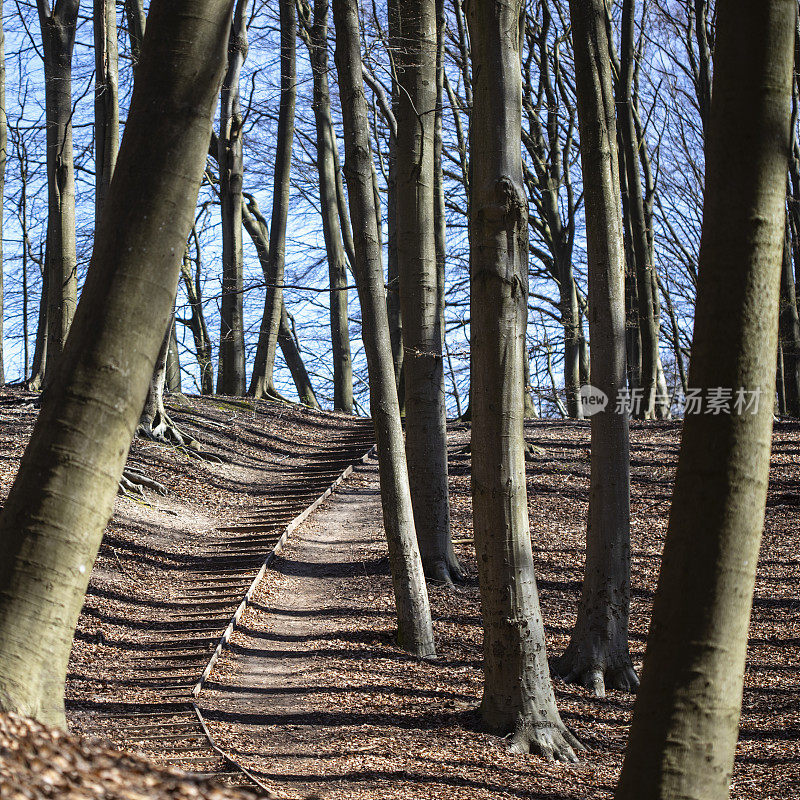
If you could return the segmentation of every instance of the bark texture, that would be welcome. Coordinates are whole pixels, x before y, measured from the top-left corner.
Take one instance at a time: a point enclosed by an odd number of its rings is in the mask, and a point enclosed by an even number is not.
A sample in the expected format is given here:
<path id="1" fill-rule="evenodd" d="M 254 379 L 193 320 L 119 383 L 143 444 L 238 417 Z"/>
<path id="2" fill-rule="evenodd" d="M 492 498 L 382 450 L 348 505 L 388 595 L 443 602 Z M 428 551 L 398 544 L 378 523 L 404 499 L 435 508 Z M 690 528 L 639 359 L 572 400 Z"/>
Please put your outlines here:
<path id="1" fill-rule="evenodd" d="M 601 698 L 607 687 L 630 690 L 639 685 L 627 648 L 630 594 L 630 484 L 628 415 L 616 406 L 626 379 L 625 302 L 625 265 L 616 152 L 615 109 L 605 17 L 605 0 L 570 0 L 570 16 L 573 35 L 582 167 L 584 180 L 589 289 L 589 320 L 591 381 L 608 399 L 604 410 L 591 409 L 591 447 L 590 490 L 585 571 L 576 624 L 567 650 L 553 665 L 554 673 L 568 681 L 581 683 Z"/>
<path id="2" fill-rule="evenodd" d="M 796 3 L 790 0 L 755 3 L 731 1 L 718 5 L 713 88 L 706 142 L 706 176 L 696 312 L 689 383 L 705 394 L 719 386 L 735 395 L 741 390 L 759 394 L 758 410 L 731 402 L 730 414 L 689 414 L 685 421 L 667 537 L 654 605 L 641 683 L 616 799 L 685 798 L 692 800 L 723 800 L 728 797 L 739 721 L 750 610 L 765 507 L 771 440 L 781 258 L 785 220 L 785 185 L 789 146 L 790 94 Z"/>
<path id="3" fill-rule="evenodd" d="M 484 691 L 480 712 L 487 727 L 501 735 L 510 735 L 513 751 L 539 753 L 549 759 L 574 761 L 579 744 L 562 722 L 555 703 L 545 651 L 544 629 L 539 605 L 528 522 L 523 423 L 523 364 L 528 282 L 528 226 L 521 157 L 521 86 L 519 46 L 520 1 L 471 0 L 467 8 L 472 47 L 474 104 L 470 132 L 472 163 L 470 216 L 472 399 L 472 485 L 474 528 L 484 630 Z"/>
<path id="4" fill-rule="evenodd" d="M 97 550 L 108 518 L 173 303 L 180 260 L 191 225 L 211 129 L 211 122 L 223 66 L 231 3 L 214 0 L 163 0 L 153 5 L 114 181 L 106 202 L 79 309 L 65 352 L 42 400 L 42 408 L 0 520 L 0 709 L 26 714 L 44 722 L 65 726 L 63 692 L 70 646 Z"/>
<path id="5" fill-rule="evenodd" d="M 242 191 L 244 166 L 239 84 L 241 69 L 247 55 L 248 45 L 246 24 L 247 0 L 238 0 L 233 14 L 228 45 L 228 63 L 222 85 L 220 103 L 220 132 L 217 138 L 222 232 L 222 286 L 220 310 L 220 339 L 217 390 L 221 395 L 242 396 L 246 390 L 243 304 Z"/>
<path id="6" fill-rule="evenodd" d="M 106 197 L 116 163 L 119 147 L 119 132 L 118 45 L 115 1 L 111 0 L 94 0 L 93 11 L 95 62 L 95 170 L 96 192 L 95 200 L 96 218 L 98 218 Z"/>
<path id="7" fill-rule="evenodd" d="M 59 361 L 75 311 L 77 299 L 77 264 L 75 230 L 75 192 L 72 123 L 71 69 L 79 0 L 59 0 L 51 10 L 48 0 L 37 0 L 44 55 L 48 196 L 48 216 L 46 242 L 46 269 L 48 273 L 47 328 L 47 354 L 44 380 L 49 381 Z"/>
<path id="8" fill-rule="evenodd" d="M 434 141 L 437 100 L 437 32 L 435 0 L 408 0 L 399 4 L 390 39 L 398 81 L 396 164 L 396 235 L 402 321 L 406 432 L 406 451 L 416 532 L 425 572 L 428 577 L 448 584 L 461 576 L 460 567 L 454 553 L 450 533 L 443 348 L 444 299 L 443 282 L 439 280 L 436 246 L 435 177 Z"/>
<path id="9" fill-rule="evenodd" d="M 269 244 L 270 271 L 267 280 L 265 303 L 252 377 L 248 393 L 257 398 L 282 399 L 274 387 L 274 365 L 282 307 L 285 264 L 285 247 L 290 191 L 290 175 L 296 93 L 296 52 L 297 20 L 294 0 L 279 0 L 281 40 L 280 58 L 281 68 L 281 87 L 274 178 L 272 215 Z"/>
<path id="10" fill-rule="evenodd" d="M 328 80 L 328 0 L 314 0 L 313 16 L 308 4 L 304 4 L 303 26 L 305 39 L 309 52 L 313 77 L 313 104 L 316 126 L 317 169 L 319 178 L 320 205 L 330 284 L 330 322 L 334 385 L 334 410 L 353 413 L 353 379 L 349 332 L 347 274 L 347 259 L 344 248 L 338 210 L 334 153 L 335 144 Z"/>
<path id="11" fill-rule="evenodd" d="M 383 518 L 386 532 L 398 620 L 399 645 L 419 656 L 432 657 L 435 652 L 428 596 L 416 538 L 391 350 L 372 177 L 373 168 L 369 138 L 369 117 L 363 85 L 357 0 L 334 0 L 333 7 L 336 35 L 335 60 L 338 72 L 345 136 L 345 175 L 347 180 L 355 253 L 355 270 L 362 315 L 362 332 L 369 373 L 371 410 L 377 439 Z"/>

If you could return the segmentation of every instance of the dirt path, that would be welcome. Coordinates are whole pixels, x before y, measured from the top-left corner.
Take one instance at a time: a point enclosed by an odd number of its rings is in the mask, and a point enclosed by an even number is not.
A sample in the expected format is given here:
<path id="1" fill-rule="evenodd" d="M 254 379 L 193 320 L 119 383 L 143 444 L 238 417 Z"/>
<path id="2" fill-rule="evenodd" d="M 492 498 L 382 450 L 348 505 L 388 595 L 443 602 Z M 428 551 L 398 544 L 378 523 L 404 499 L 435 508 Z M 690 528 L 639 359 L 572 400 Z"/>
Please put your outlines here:
<path id="1" fill-rule="evenodd" d="M 319 789 L 315 776 L 325 752 L 332 744 L 330 727 L 320 723 L 330 705 L 319 698 L 334 691 L 333 678 L 322 663 L 332 649 L 351 639 L 354 619 L 363 615 L 363 597 L 354 596 L 352 579 L 372 574 L 383 562 L 382 525 L 377 463 L 374 459 L 359 467 L 331 499 L 295 533 L 274 566 L 271 585 L 262 589 L 234 637 L 232 649 L 201 695 L 200 705 L 220 739 L 228 740 L 235 729 L 234 754 L 252 766 L 255 756 L 262 775 L 270 784 L 277 780 L 302 796 Z M 282 766 L 282 774 L 262 768 L 265 762 Z"/>

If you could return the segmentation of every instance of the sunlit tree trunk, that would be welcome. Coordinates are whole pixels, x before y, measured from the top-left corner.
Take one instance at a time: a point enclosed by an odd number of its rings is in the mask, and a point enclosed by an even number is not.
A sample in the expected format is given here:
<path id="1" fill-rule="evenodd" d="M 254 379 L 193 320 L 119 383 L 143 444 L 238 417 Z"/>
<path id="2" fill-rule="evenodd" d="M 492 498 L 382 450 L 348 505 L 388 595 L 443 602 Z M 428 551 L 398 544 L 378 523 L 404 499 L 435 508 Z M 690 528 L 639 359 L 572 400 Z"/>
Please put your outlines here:
<path id="1" fill-rule="evenodd" d="M 257 398 L 281 398 L 274 386 L 274 365 L 283 299 L 286 235 L 290 195 L 290 178 L 296 92 L 296 52 L 297 20 L 294 0 L 279 0 L 281 41 L 280 56 L 281 87 L 273 191 L 273 201 L 269 243 L 270 271 L 267 281 L 264 311 L 261 324 L 253 372 L 248 393 Z"/>
<path id="2" fill-rule="evenodd" d="M 37 0 L 38 10 L 43 44 L 46 116 L 48 207 L 46 266 L 48 274 L 46 382 L 50 379 L 62 353 L 75 310 L 77 298 L 77 264 L 75 230 L 75 192 L 72 129 L 71 69 L 79 0 L 59 0 L 51 10 L 48 0 Z"/>
<path id="3" fill-rule="evenodd" d="M 789 227 L 787 221 L 784 243 L 781 273 L 779 332 L 782 354 L 782 373 L 785 403 L 785 413 L 795 418 L 800 417 L 800 317 L 798 313 L 790 241 Z"/>
<path id="4" fill-rule="evenodd" d="M 437 91 L 437 32 L 435 0 L 407 0 L 399 4 L 397 19 L 390 42 L 399 82 L 397 115 L 396 226 L 404 359 L 406 450 L 416 531 L 426 576 L 449 584 L 461 575 L 453 550 L 450 533 L 443 353 L 443 282 L 439 278 L 436 253 L 435 168 L 434 152 Z"/>
<path id="5" fill-rule="evenodd" d="M 771 445 L 781 256 L 785 227 L 785 185 L 789 146 L 790 94 L 796 1 L 768 0 L 759 3 L 730 1 L 717 4 L 713 89 L 706 139 L 706 177 L 696 310 L 689 383 L 706 397 L 720 389 L 732 395 L 727 414 L 689 414 L 685 420 L 667 536 L 654 604 L 640 688 L 616 798 L 682 798 L 690 800 L 724 800 L 728 797 L 740 714 L 750 611 L 765 507 Z"/>
<path id="6" fill-rule="evenodd" d="M 242 198 L 243 162 L 242 120 L 239 85 L 242 66 L 247 56 L 248 47 L 246 23 L 248 0 L 238 0 L 233 15 L 228 46 L 228 63 L 222 86 L 220 104 L 220 131 L 217 137 L 222 234 L 222 288 L 220 306 L 220 338 L 217 388 L 218 394 L 238 396 L 246 393 L 243 300 Z"/>
<path id="7" fill-rule="evenodd" d="M 523 368 L 528 282 L 528 218 L 521 159 L 521 85 L 519 43 L 520 0 L 471 0 L 467 7 L 473 59 L 473 107 L 470 129 L 472 163 L 470 212 L 472 397 L 472 487 L 474 530 L 484 631 L 484 691 L 481 706 L 482 721 L 495 733 L 511 736 L 511 748 L 517 752 L 537 752 L 551 759 L 574 761 L 578 742 L 564 726 L 556 707 L 545 650 L 544 629 L 539 605 L 530 537 L 525 473 L 523 419 Z"/>
<path id="8" fill-rule="evenodd" d="M 418 656 L 431 657 L 435 652 L 427 589 L 416 539 L 389 334 L 372 176 L 373 165 L 369 137 L 369 119 L 363 85 L 357 0 L 333 0 L 333 10 L 336 32 L 335 60 L 337 68 L 344 126 L 345 166 L 355 251 L 355 270 L 362 315 L 362 332 L 369 373 L 371 411 L 377 439 L 383 516 L 387 539 L 398 620 L 399 645 Z"/>
<path id="9" fill-rule="evenodd" d="M 64 727 L 64 687 L 70 647 L 92 567 L 108 519 L 174 299 L 179 263 L 191 225 L 211 130 L 211 123 L 224 61 L 231 3 L 214 0 L 161 0 L 153 5 L 113 185 L 106 201 L 79 308 L 66 347 L 42 400 L 41 411 L 0 519 L 0 710 L 13 710 Z"/>
<path id="10" fill-rule="evenodd" d="M 582 169 L 584 182 L 588 265 L 591 384 L 607 396 L 606 408 L 591 415 L 591 454 L 589 507 L 585 571 L 577 618 L 567 650 L 554 663 L 554 672 L 569 682 L 581 682 L 597 696 L 604 696 L 606 688 L 631 689 L 639 684 L 629 656 L 628 631 L 630 596 L 630 540 L 628 415 L 616 405 L 626 381 L 625 310 L 625 265 L 622 229 L 614 103 L 604 0 L 570 0 L 570 18 L 573 36 Z"/>
<path id="11" fill-rule="evenodd" d="M 353 380 L 349 333 L 347 264 L 338 213 L 334 151 L 335 146 L 328 79 L 328 0 L 314 0 L 312 22 L 309 18 L 312 12 L 305 4 L 304 32 L 312 67 L 314 100 L 313 105 L 316 125 L 317 165 L 321 213 L 328 265 L 330 288 L 330 321 L 334 384 L 334 409 L 350 414 L 353 410 Z"/>
<path id="12" fill-rule="evenodd" d="M 282 302 L 281 318 L 278 335 L 278 341 L 287 365 L 290 370 L 301 403 L 312 408 L 320 407 L 312 384 L 301 355 L 285 304 Z M 265 279 L 269 280 L 271 265 L 269 254 L 269 235 L 266 222 L 262 215 L 254 198 L 248 196 L 248 202 L 243 208 L 243 223 L 255 246 Z"/>
<path id="13" fill-rule="evenodd" d="M 93 14 L 95 61 L 95 177 L 96 193 L 95 197 L 96 219 L 98 218 L 108 190 L 116 163 L 119 147 L 118 47 L 117 38 L 116 7 L 114 0 L 94 0 Z"/>

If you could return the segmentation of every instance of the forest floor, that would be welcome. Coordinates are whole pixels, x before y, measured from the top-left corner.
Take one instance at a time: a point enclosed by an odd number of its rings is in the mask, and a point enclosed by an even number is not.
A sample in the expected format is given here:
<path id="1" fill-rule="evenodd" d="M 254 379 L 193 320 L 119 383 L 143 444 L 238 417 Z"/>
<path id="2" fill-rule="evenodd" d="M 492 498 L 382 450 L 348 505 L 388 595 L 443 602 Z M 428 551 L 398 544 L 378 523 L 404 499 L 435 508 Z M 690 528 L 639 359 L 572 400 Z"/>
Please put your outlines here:
<path id="1" fill-rule="evenodd" d="M 621 762 L 632 706 L 631 696 L 611 690 L 605 700 L 590 698 L 584 689 L 554 682 L 563 718 L 589 749 L 579 765 L 549 764 L 539 757 L 508 754 L 502 741 L 481 731 L 476 710 L 481 691 L 481 634 L 469 488 L 468 427 L 451 425 L 450 467 L 453 531 L 468 580 L 454 589 L 430 586 L 439 659 L 434 662 L 416 662 L 394 644 L 393 604 L 373 461 L 361 468 L 295 532 L 267 574 L 230 645 L 199 699 L 217 741 L 284 797 L 363 798 L 610 798 Z M 249 407 L 195 400 L 180 420 L 230 460 L 221 464 L 187 461 L 153 444 L 137 443 L 131 458 L 170 488 L 170 498 L 149 498 L 151 507 L 120 498 L 93 576 L 71 663 L 68 690 L 70 726 L 77 732 L 99 734 L 163 763 L 213 771 L 223 765 L 193 763 L 177 737 L 149 743 L 123 725 L 126 709 L 148 703 L 162 711 L 164 687 L 143 679 L 121 645 L 139 643 L 174 612 L 174 582 L 186 557 L 226 523 L 278 499 L 294 475 L 313 475 L 313 460 L 364 433 L 355 420 L 282 407 Z M 731 797 L 758 800 L 789 800 L 800 795 L 800 543 L 797 526 L 800 509 L 800 424 L 776 423 L 766 522 L 751 625 L 743 714 Z M 549 655 L 565 649 L 574 620 L 582 575 L 589 468 L 587 423 L 535 421 L 526 426 L 527 437 L 546 452 L 528 465 L 530 521 Z M 632 425 L 632 515 L 633 585 L 630 651 L 639 669 L 666 525 L 680 433 L 677 422 Z M 34 415 L 11 402 L 0 402 L 0 480 L 6 493 Z M 202 645 L 206 658 L 214 644 Z"/>

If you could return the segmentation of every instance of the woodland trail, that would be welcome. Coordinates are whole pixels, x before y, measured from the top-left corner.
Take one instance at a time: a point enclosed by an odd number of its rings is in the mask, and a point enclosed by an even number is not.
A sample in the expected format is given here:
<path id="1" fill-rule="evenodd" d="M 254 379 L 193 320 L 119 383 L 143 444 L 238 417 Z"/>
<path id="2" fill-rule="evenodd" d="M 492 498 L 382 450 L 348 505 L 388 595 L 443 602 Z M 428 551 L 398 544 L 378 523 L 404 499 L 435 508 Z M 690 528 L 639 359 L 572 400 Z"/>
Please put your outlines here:
<path id="1" fill-rule="evenodd" d="M 213 733 L 268 784 L 284 785 L 292 796 L 303 797 L 336 779 L 325 767 L 332 749 L 340 746 L 352 753 L 368 752 L 371 743 L 363 741 L 364 731 L 356 720 L 344 725 L 334 716 L 330 699 L 342 682 L 353 683 L 343 675 L 335 676 L 326 666 L 326 656 L 348 654 L 348 643 L 359 647 L 358 639 L 353 637 L 353 621 L 363 615 L 361 597 L 354 596 L 354 579 L 372 574 L 383 563 L 382 523 L 377 461 L 373 459 L 359 466 L 329 501 L 292 534 L 290 541 L 271 565 L 272 581 L 269 589 L 259 591 L 232 639 L 232 644 L 200 696 L 200 705 Z M 370 658 L 370 653 L 358 649 L 349 650 L 352 659 Z"/>

